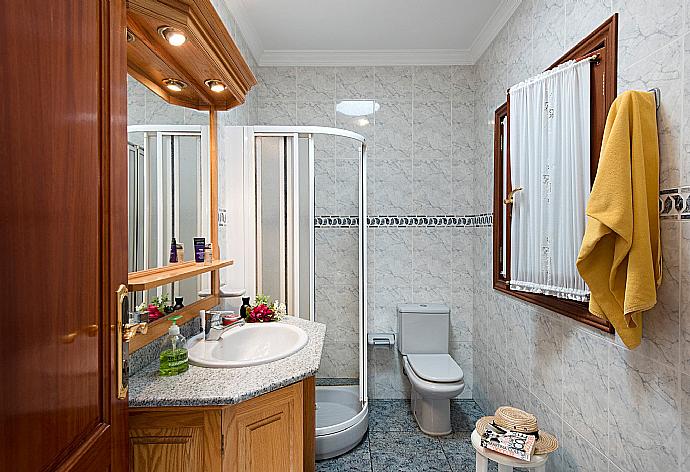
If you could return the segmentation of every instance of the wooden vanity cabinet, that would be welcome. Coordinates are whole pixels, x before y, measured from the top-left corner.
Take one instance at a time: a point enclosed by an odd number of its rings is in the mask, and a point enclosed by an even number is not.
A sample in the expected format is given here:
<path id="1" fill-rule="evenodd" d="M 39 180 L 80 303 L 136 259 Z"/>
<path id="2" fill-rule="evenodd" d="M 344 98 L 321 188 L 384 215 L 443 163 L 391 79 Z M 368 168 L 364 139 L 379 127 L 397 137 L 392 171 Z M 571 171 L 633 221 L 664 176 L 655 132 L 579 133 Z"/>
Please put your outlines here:
<path id="1" fill-rule="evenodd" d="M 267 472 L 314 471 L 315 409 L 314 400 L 315 388 L 314 378 L 310 377 L 297 383 L 234 405 L 218 407 L 188 407 L 130 408 L 130 471 L 137 472 Z"/>
<path id="2" fill-rule="evenodd" d="M 145 408 L 131 409 L 129 414 L 130 426 L 129 433 L 130 455 L 130 471 L 153 472 L 202 472 L 221 471 L 222 444 L 220 440 L 222 413 L 220 408 Z"/>

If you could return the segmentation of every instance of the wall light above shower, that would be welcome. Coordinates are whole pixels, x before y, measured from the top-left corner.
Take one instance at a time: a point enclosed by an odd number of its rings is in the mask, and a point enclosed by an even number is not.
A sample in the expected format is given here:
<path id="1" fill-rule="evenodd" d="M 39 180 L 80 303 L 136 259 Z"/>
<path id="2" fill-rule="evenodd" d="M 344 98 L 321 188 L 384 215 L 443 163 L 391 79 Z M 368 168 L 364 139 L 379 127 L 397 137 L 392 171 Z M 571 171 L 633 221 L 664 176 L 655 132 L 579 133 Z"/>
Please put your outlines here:
<path id="1" fill-rule="evenodd" d="M 336 111 L 344 115 L 355 117 L 363 117 L 370 115 L 379 110 L 380 104 L 371 100 L 346 100 L 344 101 L 340 101 L 336 106 Z M 363 126 L 369 123 L 367 119 L 367 123 L 359 124 Z"/>

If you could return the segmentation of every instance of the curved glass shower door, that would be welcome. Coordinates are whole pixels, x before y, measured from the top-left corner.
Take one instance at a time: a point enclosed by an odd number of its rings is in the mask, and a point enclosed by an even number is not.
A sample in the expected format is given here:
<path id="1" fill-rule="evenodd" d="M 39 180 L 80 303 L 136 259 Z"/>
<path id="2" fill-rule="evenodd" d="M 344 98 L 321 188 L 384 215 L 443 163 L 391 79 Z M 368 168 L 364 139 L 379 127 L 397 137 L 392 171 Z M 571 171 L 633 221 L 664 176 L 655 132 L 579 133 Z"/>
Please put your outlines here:
<path id="1" fill-rule="evenodd" d="M 367 355 L 366 166 L 366 145 L 363 136 L 341 129 L 313 127 L 253 127 L 256 163 L 257 251 L 257 291 L 287 301 L 288 312 L 325 324 L 327 328 L 320 369 L 317 374 L 317 458 L 322 459 L 342 454 L 357 444 L 367 429 L 368 410 L 367 399 Z"/>

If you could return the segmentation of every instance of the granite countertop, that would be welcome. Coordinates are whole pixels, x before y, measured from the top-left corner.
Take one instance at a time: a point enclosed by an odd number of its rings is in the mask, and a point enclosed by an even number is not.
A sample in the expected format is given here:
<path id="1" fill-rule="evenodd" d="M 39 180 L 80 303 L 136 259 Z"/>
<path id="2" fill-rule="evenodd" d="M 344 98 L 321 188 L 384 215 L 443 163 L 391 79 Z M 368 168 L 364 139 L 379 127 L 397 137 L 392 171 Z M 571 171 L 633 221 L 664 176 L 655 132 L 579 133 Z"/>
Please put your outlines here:
<path id="1" fill-rule="evenodd" d="M 301 327 L 307 334 L 309 339 L 305 347 L 291 356 L 265 364 L 240 368 L 207 368 L 190 365 L 189 370 L 182 374 L 170 377 L 159 377 L 157 359 L 129 379 L 129 407 L 203 406 L 234 404 L 297 382 L 316 373 L 320 363 L 326 328 L 323 324 L 288 316 L 279 322 Z"/>

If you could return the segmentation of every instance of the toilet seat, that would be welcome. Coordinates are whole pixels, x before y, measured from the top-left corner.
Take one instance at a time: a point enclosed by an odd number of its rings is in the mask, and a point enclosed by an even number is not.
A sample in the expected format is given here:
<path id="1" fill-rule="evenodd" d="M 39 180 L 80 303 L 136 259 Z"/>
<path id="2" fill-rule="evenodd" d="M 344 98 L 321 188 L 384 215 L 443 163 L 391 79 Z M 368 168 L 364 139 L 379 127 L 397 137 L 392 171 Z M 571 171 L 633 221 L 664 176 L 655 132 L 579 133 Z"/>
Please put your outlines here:
<path id="1" fill-rule="evenodd" d="M 454 397 L 461 393 L 464 389 L 464 379 L 454 382 L 439 382 L 429 381 L 424 379 L 416 373 L 410 364 L 409 356 L 404 356 L 403 361 L 403 370 L 407 375 L 413 391 L 417 391 L 425 397 L 437 399 L 449 399 Z"/>
<path id="2" fill-rule="evenodd" d="M 410 367 L 418 377 L 429 382 L 448 383 L 456 383 L 464 380 L 464 372 L 449 354 L 411 354 L 407 356 Z"/>

